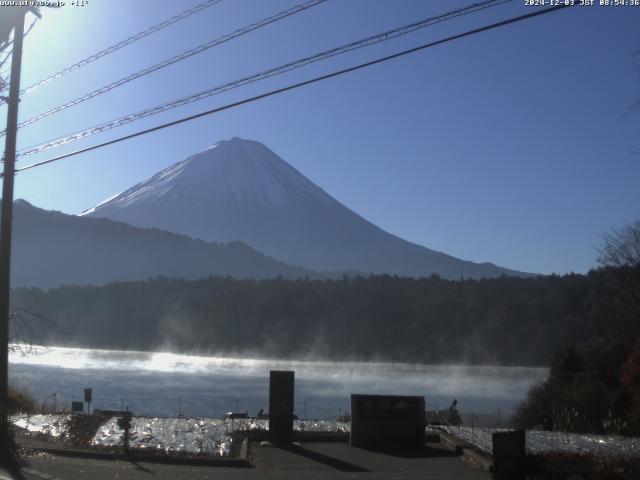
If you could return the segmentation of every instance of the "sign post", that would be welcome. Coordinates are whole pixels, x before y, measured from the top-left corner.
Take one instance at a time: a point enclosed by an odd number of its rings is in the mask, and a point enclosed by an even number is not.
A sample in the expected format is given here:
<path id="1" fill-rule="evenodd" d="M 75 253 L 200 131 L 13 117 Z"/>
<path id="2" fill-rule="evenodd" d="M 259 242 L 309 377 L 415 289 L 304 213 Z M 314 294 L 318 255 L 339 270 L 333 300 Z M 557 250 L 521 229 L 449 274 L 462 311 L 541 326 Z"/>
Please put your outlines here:
<path id="1" fill-rule="evenodd" d="M 90 404 L 92 400 L 92 389 L 90 388 L 85 388 L 84 391 L 84 401 L 87 405 L 87 415 L 91 414 L 90 413 Z"/>

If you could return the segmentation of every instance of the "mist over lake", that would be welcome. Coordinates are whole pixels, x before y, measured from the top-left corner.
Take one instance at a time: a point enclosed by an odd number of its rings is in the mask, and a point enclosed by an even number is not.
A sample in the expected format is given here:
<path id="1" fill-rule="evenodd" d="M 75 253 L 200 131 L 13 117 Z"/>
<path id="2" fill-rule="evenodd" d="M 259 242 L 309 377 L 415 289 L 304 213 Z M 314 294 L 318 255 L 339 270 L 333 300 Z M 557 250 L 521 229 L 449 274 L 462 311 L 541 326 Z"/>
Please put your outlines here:
<path id="1" fill-rule="evenodd" d="M 116 409 L 127 407 L 136 414 L 172 416 L 179 412 L 187 416 L 220 417 L 224 412 L 238 409 L 254 414 L 261 409 L 268 410 L 268 379 L 270 370 L 294 370 L 296 375 L 295 396 L 295 413 L 303 418 L 306 401 L 307 418 L 332 419 L 339 413 L 349 411 L 349 394 L 354 393 L 425 395 L 427 409 L 445 409 L 456 398 L 460 409 L 466 412 L 495 413 L 498 408 L 507 415 L 523 399 L 530 386 L 546 377 L 547 368 L 491 366 L 431 365 L 397 363 L 304 361 L 183 355 L 171 353 L 53 347 L 38 349 L 27 357 L 16 353 L 10 356 L 10 383 L 31 393 L 41 406 L 69 409 L 72 400 L 82 400 L 83 388 L 93 387 L 93 408 Z"/>

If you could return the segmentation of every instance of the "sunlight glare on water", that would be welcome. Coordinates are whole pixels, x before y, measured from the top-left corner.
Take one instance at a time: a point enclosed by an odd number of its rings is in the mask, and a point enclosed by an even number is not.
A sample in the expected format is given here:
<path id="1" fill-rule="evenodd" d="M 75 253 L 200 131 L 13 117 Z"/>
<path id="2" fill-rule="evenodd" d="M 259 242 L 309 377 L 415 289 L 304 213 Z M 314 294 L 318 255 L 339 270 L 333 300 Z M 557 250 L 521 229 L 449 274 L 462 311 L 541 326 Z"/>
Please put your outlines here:
<path id="1" fill-rule="evenodd" d="M 316 405 L 318 417 L 327 418 L 339 408 L 347 410 L 350 393 L 425 395 L 428 408 L 446 408 L 455 397 L 463 407 L 490 410 L 497 408 L 510 409 L 522 399 L 532 384 L 545 378 L 547 370 L 543 368 L 451 365 L 431 365 L 367 362 L 342 362 L 302 360 L 277 360 L 273 359 L 186 355 L 166 352 L 151 352 L 52 347 L 35 349 L 31 355 L 23 356 L 15 353 L 10 356 L 12 382 L 23 386 L 45 400 L 55 392 L 61 402 L 69 400 L 82 388 L 80 382 L 95 388 L 97 399 L 109 399 L 109 409 L 129 398 L 135 406 L 159 415 L 176 413 L 175 398 L 184 397 L 184 405 L 198 415 L 210 414 L 214 404 L 226 405 L 222 410 L 241 405 L 248 409 L 265 408 L 268 395 L 269 370 L 294 370 L 296 374 L 296 398 Z M 132 400 L 143 398 L 174 399 L 171 407 L 137 403 Z"/>

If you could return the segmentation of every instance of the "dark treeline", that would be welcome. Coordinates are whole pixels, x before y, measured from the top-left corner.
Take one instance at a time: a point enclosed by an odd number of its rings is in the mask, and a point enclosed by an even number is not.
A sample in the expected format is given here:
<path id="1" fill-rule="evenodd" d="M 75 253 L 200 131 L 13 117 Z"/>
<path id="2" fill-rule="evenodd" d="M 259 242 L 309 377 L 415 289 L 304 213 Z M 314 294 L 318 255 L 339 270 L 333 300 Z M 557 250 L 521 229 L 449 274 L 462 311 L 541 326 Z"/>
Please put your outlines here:
<path id="1" fill-rule="evenodd" d="M 321 357 L 335 359 L 404 361 L 409 362 L 452 362 L 548 365 L 554 350 L 567 345 L 587 345 L 595 339 L 625 336 L 625 311 L 610 269 L 599 269 L 584 275 L 577 275 L 449 281 L 436 277 L 416 279 L 387 276 L 356 277 L 339 280 L 243 280 L 214 277 L 196 281 L 157 278 L 142 282 L 119 282 L 100 287 L 79 286 L 51 289 L 18 289 L 13 292 L 13 306 L 50 318 L 66 332 L 56 343 L 94 347 L 150 350 L 161 348 L 179 351 L 263 355 L 273 357 Z"/>

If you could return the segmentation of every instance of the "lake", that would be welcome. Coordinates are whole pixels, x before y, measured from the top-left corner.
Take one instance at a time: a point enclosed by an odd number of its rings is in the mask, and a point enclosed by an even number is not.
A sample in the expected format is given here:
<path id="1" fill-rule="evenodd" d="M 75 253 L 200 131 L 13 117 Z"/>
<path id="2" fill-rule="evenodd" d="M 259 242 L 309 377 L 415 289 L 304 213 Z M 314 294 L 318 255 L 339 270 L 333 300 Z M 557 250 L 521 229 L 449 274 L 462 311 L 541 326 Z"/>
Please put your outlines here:
<path id="1" fill-rule="evenodd" d="M 93 388 L 92 408 L 115 409 L 128 408 L 139 415 L 166 416 L 184 415 L 220 418 L 225 411 L 240 410 L 254 414 L 261 409 L 268 410 L 268 379 L 270 370 L 295 370 L 295 413 L 302 418 L 333 419 L 338 414 L 348 412 L 350 393 L 424 395 L 427 409 L 447 409 L 455 397 L 461 411 L 482 414 L 493 414 L 499 409 L 507 416 L 524 397 L 531 384 L 544 380 L 549 370 L 544 368 L 489 366 L 429 365 L 370 362 L 335 362 L 306 360 L 302 361 L 189 355 L 161 352 L 146 352 L 57 347 L 35 347 L 30 355 L 10 354 L 9 383 L 26 391 L 48 408 L 70 409 L 71 401 L 83 399 L 83 388 Z"/>

